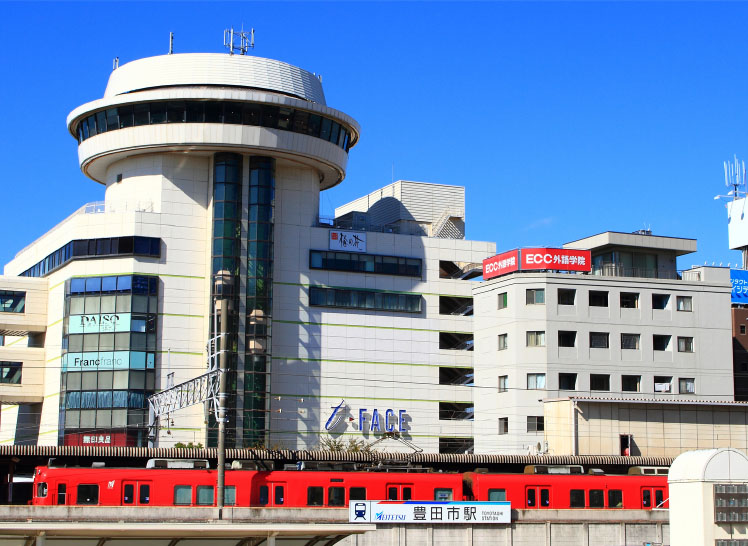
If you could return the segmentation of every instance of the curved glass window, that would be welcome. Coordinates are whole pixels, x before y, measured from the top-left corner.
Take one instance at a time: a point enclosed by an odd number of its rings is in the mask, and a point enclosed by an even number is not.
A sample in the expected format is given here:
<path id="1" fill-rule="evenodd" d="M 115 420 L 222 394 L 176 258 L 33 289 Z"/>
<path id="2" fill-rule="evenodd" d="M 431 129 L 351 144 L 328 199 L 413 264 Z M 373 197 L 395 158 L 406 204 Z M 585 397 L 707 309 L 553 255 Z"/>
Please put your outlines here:
<path id="1" fill-rule="evenodd" d="M 350 132 L 342 125 L 332 119 L 302 110 L 286 107 L 266 104 L 229 101 L 160 101 L 149 103 L 140 103 L 130 106 L 122 106 L 100 111 L 82 119 L 74 129 L 79 143 L 98 134 L 129 127 L 169 123 L 219 123 L 258 126 L 304 134 L 325 140 L 338 146 L 347 152 L 350 146 Z"/>

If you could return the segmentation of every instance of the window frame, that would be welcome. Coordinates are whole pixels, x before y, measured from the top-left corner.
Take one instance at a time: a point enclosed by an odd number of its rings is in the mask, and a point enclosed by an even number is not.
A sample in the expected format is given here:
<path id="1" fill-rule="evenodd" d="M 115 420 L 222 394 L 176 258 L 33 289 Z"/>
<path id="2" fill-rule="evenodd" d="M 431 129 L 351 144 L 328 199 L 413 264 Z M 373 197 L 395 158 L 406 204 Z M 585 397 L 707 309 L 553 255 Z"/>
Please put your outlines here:
<path id="1" fill-rule="evenodd" d="M 676 298 L 676 310 L 679 312 L 693 312 L 693 296 L 677 295 Z M 685 305 L 686 301 L 688 305 Z M 684 304 L 683 306 L 680 304 Z"/>
<path id="2" fill-rule="evenodd" d="M 509 433 L 508 424 L 508 417 L 499 417 L 498 420 L 498 435 L 506 435 Z"/>
<path id="3" fill-rule="evenodd" d="M 577 331 L 563 330 L 558 330 L 558 347 L 572 348 L 576 347 L 577 337 Z M 568 338 L 571 338 L 571 344 L 568 344 L 569 340 Z M 562 339 L 565 341 L 562 343 Z"/>
<path id="4" fill-rule="evenodd" d="M 689 336 L 678 336 L 677 339 L 678 348 L 678 352 L 683 353 L 694 353 L 694 338 Z"/>
<path id="5" fill-rule="evenodd" d="M 562 372 L 558 374 L 558 390 L 564 390 L 575 391 L 577 390 L 578 374 L 569 372 Z M 573 384 L 572 387 L 562 386 L 562 382 L 566 382 L 568 380 L 573 380 Z"/>
<path id="6" fill-rule="evenodd" d="M 621 392 L 641 392 L 641 384 L 642 376 L 633 374 L 623 374 L 621 377 Z M 628 389 L 624 387 L 625 381 L 630 380 L 636 379 L 636 383 L 637 389 Z"/>
<path id="7" fill-rule="evenodd" d="M 695 378 L 685 377 L 680 377 L 678 380 L 679 394 L 695 394 Z M 687 390 L 690 384 L 691 390 Z M 685 385 L 685 390 L 683 389 Z"/>
<path id="8" fill-rule="evenodd" d="M 526 290 L 526 305 L 545 305 L 545 288 L 530 288 Z"/>
<path id="9" fill-rule="evenodd" d="M 527 416 L 527 433 L 533 433 L 544 432 L 544 416 Z"/>
<path id="10" fill-rule="evenodd" d="M 547 385 L 546 380 L 546 373 L 526 373 L 527 381 L 527 390 L 545 390 Z M 543 385 L 541 387 L 537 387 L 539 378 L 542 378 Z M 530 380 L 532 376 L 535 386 L 533 387 L 530 386 Z"/>
<path id="11" fill-rule="evenodd" d="M 610 374 L 590 374 L 590 390 L 593 391 L 606 392 L 610 392 Z M 607 381 L 607 388 L 603 389 L 599 388 L 595 388 L 593 385 L 593 380 L 600 380 L 604 377 Z"/>
<path id="12" fill-rule="evenodd" d="M 508 349 L 508 334 L 506 333 L 501 333 L 503 334 L 498 334 L 498 340 L 497 338 L 498 347 L 497 351 L 503 351 Z"/>
<path id="13" fill-rule="evenodd" d="M 526 331 L 526 347 L 546 347 L 545 336 L 545 331 Z"/>
<path id="14" fill-rule="evenodd" d="M 566 288 L 557 288 L 557 297 L 558 305 L 571 306 L 576 306 L 576 289 Z M 572 303 L 567 303 L 569 295 Z"/>
<path id="15" fill-rule="evenodd" d="M 508 390 L 508 375 L 501 375 L 499 376 L 498 377 L 498 392 L 500 393 L 507 392 Z"/>
<path id="16" fill-rule="evenodd" d="M 589 334 L 589 345 L 590 349 L 610 349 L 610 332 L 595 332 L 591 331 Z M 594 344 L 593 339 L 595 339 Z"/>
<path id="17" fill-rule="evenodd" d="M 625 333 L 621 333 L 621 350 L 640 350 L 641 346 L 641 334 L 635 333 L 627 333 L 623 332 Z M 635 347 L 625 346 L 631 344 L 624 341 L 626 339 L 635 341 Z"/>
<path id="18" fill-rule="evenodd" d="M 640 292 L 621 292 L 619 296 L 619 302 L 620 308 L 633 309 L 639 309 Z"/>
<path id="19" fill-rule="evenodd" d="M 602 307 L 609 308 L 609 291 L 597 290 L 590 290 L 588 293 L 588 307 Z M 597 298 L 600 298 L 598 303 Z M 602 302 L 604 298 L 604 305 Z"/>
<path id="20" fill-rule="evenodd" d="M 508 308 L 508 292 L 503 292 L 498 294 L 498 310 L 500 310 Z"/>

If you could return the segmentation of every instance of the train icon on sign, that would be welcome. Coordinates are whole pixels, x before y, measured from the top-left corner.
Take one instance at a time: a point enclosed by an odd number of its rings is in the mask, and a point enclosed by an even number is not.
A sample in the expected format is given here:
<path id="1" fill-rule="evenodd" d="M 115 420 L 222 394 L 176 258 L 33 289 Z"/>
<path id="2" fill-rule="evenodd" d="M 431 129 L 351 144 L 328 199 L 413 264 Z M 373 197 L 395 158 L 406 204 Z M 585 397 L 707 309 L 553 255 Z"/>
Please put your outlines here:
<path id="1" fill-rule="evenodd" d="M 354 508 L 355 519 L 365 519 L 367 507 L 365 503 L 355 503 Z"/>

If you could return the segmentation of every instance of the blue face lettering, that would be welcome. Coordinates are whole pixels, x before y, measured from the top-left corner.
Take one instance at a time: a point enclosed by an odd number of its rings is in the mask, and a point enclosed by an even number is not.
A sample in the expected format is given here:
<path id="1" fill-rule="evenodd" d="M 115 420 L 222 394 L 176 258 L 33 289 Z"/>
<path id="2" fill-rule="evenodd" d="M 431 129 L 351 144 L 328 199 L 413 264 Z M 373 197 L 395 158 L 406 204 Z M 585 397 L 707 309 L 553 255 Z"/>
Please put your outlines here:
<path id="1" fill-rule="evenodd" d="M 340 411 L 345 404 L 345 400 L 341 400 L 340 404 L 334 407 L 330 407 L 333 411 L 325 425 L 325 429 L 329 431 L 330 430 L 335 428 L 341 421 L 343 417 L 343 412 Z"/>
<path id="2" fill-rule="evenodd" d="M 368 410 L 365 408 L 360 408 L 359 411 L 359 431 L 364 432 L 365 412 Z"/>
<path id="3" fill-rule="evenodd" d="M 394 411 L 391 409 L 387 409 L 385 413 L 385 432 L 393 432 L 395 428 L 394 417 Z"/>
<path id="4" fill-rule="evenodd" d="M 371 426 L 371 430 L 374 431 L 381 432 L 379 413 L 377 409 L 374 409 L 372 413 Z"/>
<path id="5" fill-rule="evenodd" d="M 399 432 L 404 432 L 405 430 L 405 419 L 406 411 L 408 410 L 399 410 L 398 415 L 399 413 Z"/>

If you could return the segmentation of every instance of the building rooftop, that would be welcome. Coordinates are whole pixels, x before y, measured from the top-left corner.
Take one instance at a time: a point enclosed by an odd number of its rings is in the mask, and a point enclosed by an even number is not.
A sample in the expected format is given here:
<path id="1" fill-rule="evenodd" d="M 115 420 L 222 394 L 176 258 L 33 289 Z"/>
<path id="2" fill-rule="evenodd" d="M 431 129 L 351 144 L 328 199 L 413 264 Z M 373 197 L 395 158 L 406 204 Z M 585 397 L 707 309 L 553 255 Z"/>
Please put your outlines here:
<path id="1" fill-rule="evenodd" d="M 614 247 L 625 247 L 641 249 L 647 249 L 673 252 L 677 257 L 697 251 L 697 243 L 695 239 L 662 236 L 652 235 L 650 231 L 643 230 L 631 233 L 608 231 L 563 244 L 563 248 L 572 249 L 585 249 L 599 251 Z"/>
<path id="2" fill-rule="evenodd" d="M 626 404 L 630 403 L 641 404 L 685 405 L 693 405 L 708 406 L 712 405 L 727 406 L 735 406 L 744 407 L 748 406 L 748 402 L 739 402 L 727 400 L 700 400 L 669 398 L 634 398 L 612 397 L 608 398 L 604 397 L 578 396 L 570 396 L 568 397 L 542 399 L 544 403 L 550 402 L 573 401 L 595 403 L 615 403 Z"/>

